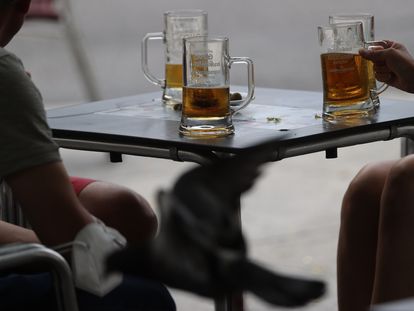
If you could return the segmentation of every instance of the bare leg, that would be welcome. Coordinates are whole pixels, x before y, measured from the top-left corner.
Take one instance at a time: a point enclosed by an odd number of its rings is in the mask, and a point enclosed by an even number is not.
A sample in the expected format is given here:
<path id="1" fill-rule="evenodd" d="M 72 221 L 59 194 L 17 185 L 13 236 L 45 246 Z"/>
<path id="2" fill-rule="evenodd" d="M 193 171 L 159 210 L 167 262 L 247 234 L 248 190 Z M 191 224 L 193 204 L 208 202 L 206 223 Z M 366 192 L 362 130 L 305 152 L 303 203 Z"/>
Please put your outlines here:
<path id="1" fill-rule="evenodd" d="M 130 243 L 139 243 L 154 237 L 157 230 L 157 219 L 153 211 L 145 199 L 138 194 L 125 187 L 104 182 L 96 181 L 86 186 L 78 196 L 82 204 L 89 212 L 97 217 L 109 226 L 117 229 L 125 236 Z M 4 244 L 18 242 L 39 242 L 39 240 L 33 231 L 1 221 L 0 222 L 0 244 Z"/>
<path id="2" fill-rule="evenodd" d="M 407 156 L 399 161 L 392 169 L 386 183 L 381 203 L 380 227 L 379 234 L 375 284 L 373 298 L 373 303 L 389 301 L 414 296 L 414 156 Z"/>
<path id="3" fill-rule="evenodd" d="M 382 162 L 382 163 L 367 165 L 360 171 L 351 183 L 344 196 L 341 215 L 341 225 L 339 237 L 337 267 L 338 299 L 339 311 L 366 311 L 371 301 L 374 278 L 377 247 L 377 241 L 379 216 L 381 195 L 387 175 L 394 162 Z"/>
<path id="4" fill-rule="evenodd" d="M 103 221 L 108 226 L 115 228 L 123 234 L 130 243 L 139 243 L 145 241 L 154 237 L 157 230 L 157 219 L 152 209 L 146 200 L 138 194 L 125 187 L 100 181 L 96 181 L 86 186 L 79 195 L 79 198 L 84 207 L 92 214 Z"/>

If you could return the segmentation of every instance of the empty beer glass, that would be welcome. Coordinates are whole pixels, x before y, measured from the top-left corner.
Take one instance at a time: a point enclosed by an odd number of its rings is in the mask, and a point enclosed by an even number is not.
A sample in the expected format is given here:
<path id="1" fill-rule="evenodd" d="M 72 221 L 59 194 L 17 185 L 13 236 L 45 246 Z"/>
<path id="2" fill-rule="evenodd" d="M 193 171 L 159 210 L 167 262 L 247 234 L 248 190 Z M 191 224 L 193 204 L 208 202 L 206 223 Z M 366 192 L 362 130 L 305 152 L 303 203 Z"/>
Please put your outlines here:
<path id="1" fill-rule="evenodd" d="M 364 37 L 365 42 L 371 42 L 375 41 L 374 20 L 374 15 L 367 13 L 352 13 L 348 14 L 336 14 L 329 16 L 329 24 L 361 22 L 363 27 Z M 378 95 L 384 91 L 389 85 L 383 84 L 378 87 L 376 81 L 373 66 L 373 64 L 370 60 L 368 63 L 369 85 L 372 99 L 375 107 L 379 107 L 380 101 Z"/>
<path id="2" fill-rule="evenodd" d="M 234 127 L 232 123 L 232 115 L 249 104 L 253 97 L 254 89 L 254 85 L 253 62 L 247 57 L 229 57 L 229 38 L 219 37 L 198 36 L 200 37 L 184 38 L 184 74 L 183 101 L 181 122 L 179 130 L 184 136 L 205 138 L 226 136 L 234 133 Z M 244 63 L 247 65 L 248 91 L 246 98 L 236 107 L 230 106 L 230 66 L 235 63 Z"/>
<path id="3" fill-rule="evenodd" d="M 182 102 L 182 81 L 183 73 L 182 69 L 183 47 L 183 38 L 194 36 L 207 35 L 208 30 L 207 13 L 202 10 L 176 10 L 164 12 L 164 32 L 149 33 L 143 38 L 141 46 L 141 63 L 144 74 L 149 81 L 163 88 L 163 93 L 162 98 L 165 104 L 174 104 Z M 148 65 L 148 40 L 163 40 L 165 48 L 165 78 L 161 79 L 152 74 Z"/>

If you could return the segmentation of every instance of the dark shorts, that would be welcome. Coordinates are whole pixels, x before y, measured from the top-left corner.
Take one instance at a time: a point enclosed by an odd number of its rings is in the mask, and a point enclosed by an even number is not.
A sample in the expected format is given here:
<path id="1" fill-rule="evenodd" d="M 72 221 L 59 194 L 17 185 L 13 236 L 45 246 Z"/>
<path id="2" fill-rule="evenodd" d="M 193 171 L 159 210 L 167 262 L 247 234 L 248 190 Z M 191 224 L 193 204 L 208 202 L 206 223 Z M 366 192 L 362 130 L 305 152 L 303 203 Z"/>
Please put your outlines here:
<path id="1" fill-rule="evenodd" d="M 115 289 L 102 298 L 88 293 L 81 290 L 77 290 L 77 296 L 79 311 L 131 311 L 135 310 L 146 311 L 176 311 L 175 303 L 166 287 L 158 282 L 137 277 L 125 275 L 123 283 Z M 10 311 L 33 310 L 57 310 L 52 279 L 50 273 L 40 273 L 38 274 L 12 274 L 0 277 L 0 310 Z"/>

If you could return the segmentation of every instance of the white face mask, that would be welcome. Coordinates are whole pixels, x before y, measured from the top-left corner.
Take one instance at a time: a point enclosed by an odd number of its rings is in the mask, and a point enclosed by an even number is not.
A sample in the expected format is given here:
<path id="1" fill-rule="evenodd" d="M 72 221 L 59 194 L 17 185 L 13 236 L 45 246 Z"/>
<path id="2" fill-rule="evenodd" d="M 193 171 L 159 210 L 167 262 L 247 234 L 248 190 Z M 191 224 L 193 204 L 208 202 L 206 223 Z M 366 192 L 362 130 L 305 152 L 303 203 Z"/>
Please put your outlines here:
<path id="1" fill-rule="evenodd" d="M 107 273 L 105 264 L 106 258 L 111 252 L 123 248 L 126 244 L 126 239 L 116 230 L 106 226 L 96 218 L 94 222 L 89 224 L 80 230 L 76 236 L 74 241 L 69 243 L 72 247 L 72 269 L 76 287 L 101 297 L 107 294 L 122 282 L 123 278 L 122 273 Z M 64 247 L 63 245 L 58 248 Z"/>

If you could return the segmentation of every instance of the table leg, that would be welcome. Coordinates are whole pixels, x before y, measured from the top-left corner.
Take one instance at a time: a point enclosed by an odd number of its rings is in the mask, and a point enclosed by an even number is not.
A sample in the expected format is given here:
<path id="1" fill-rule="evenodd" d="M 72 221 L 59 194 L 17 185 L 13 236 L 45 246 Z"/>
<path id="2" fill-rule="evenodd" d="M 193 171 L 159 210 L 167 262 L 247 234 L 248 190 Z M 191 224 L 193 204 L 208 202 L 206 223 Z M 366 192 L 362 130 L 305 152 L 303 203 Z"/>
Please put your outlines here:
<path id="1" fill-rule="evenodd" d="M 402 138 L 401 141 L 401 157 L 403 157 L 407 155 L 412 154 L 414 153 L 414 140 L 410 138 Z"/>
<path id="2" fill-rule="evenodd" d="M 241 292 L 230 293 L 229 295 L 215 300 L 215 311 L 243 311 L 244 309 L 243 297 L 243 293 Z"/>
<path id="3" fill-rule="evenodd" d="M 119 163 L 123 162 L 123 160 L 122 153 L 115 152 L 111 152 L 109 153 L 110 157 L 110 162 L 113 163 Z"/>
<path id="4" fill-rule="evenodd" d="M 244 309 L 244 305 L 243 292 L 241 291 L 236 291 L 238 292 L 233 292 L 223 297 L 215 299 L 214 304 L 215 302 L 215 311 L 243 311 Z M 235 221 L 240 227 L 240 230 L 242 226 L 241 219 L 241 208 L 240 199 L 236 204 L 238 205 L 234 213 Z"/>

